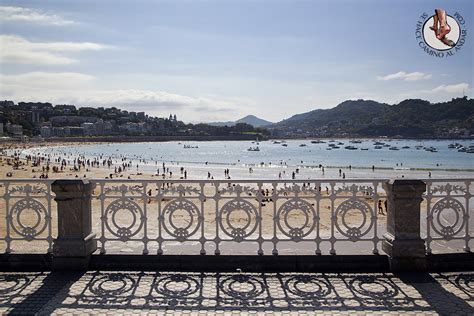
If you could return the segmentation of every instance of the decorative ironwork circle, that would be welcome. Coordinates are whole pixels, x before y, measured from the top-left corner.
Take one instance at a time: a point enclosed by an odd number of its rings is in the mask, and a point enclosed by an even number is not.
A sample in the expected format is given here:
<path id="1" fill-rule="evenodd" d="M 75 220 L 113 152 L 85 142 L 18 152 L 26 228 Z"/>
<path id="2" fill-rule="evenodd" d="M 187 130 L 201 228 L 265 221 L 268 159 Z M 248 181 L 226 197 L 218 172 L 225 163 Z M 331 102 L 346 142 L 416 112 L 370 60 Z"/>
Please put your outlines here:
<path id="1" fill-rule="evenodd" d="M 370 230 L 374 224 L 371 214 L 372 213 L 371 208 L 367 203 L 359 199 L 348 199 L 340 204 L 337 208 L 335 212 L 335 225 L 338 231 L 343 235 L 347 237 L 352 241 L 355 241 L 367 234 Z M 362 216 L 362 221 L 359 226 L 351 225 L 346 218 L 347 214 L 352 210 L 358 210 Z"/>
<path id="2" fill-rule="evenodd" d="M 200 283 L 196 279 L 184 274 L 174 274 L 160 279 L 154 287 L 156 292 L 166 297 L 171 298 L 180 298 L 184 297 L 189 296 L 197 292 L 201 287 Z"/>
<path id="3" fill-rule="evenodd" d="M 107 228 L 113 235 L 118 237 L 122 240 L 127 240 L 132 237 L 139 233 L 142 228 L 144 224 L 143 214 L 142 210 L 137 203 L 134 202 L 129 199 L 125 198 L 126 199 L 118 199 L 109 204 L 105 212 L 105 225 Z M 131 222 L 128 226 L 120 225 L 117 221 L 117 213 L 122 210 L 126 210 L 131 214 L 133 218 Z M 113 226 L 111 228 L 110 221 Z"/>
<path id="4" fill-rule="evenodd" d="M 392 284 L 388 281 L 383 279 L 372 276 L 364 276 L 360 277 L 357 277 L 350 281 L 349 285 L 353 290 L 362 295 L 368 297 L 378 299 L 386 299 L 395 297 L 398 293 L 398 289 Z"/>
<path id="5" fill-rule="evenodd" d="M 285 288 L 291 293 L 297 296 L 305 298 L 321 298 L 326 296 L 331 293 L 331 288 L 329 284 L 321 279 L 317 277 L 305 275 L 298 275 L 292 277 L 285 281 Z"/>
<path id="6" fill-rule="evenodd" d="M 281 205 L 277 212 L 275 220 L 278 227 L 281 232 L 285 235 L 291 238 L 296 241 L 301 239 L 313 232 L 316 224 L 315 220 L 316 213 L 312 205 L 308 202 L 297 198 L 294 198 L 287 201 Z M 304 222 L 300 225 L 296 227 L 292 226 L 289 221 L 289 217 L 290 213 L 295 210 L 298 210 L 304 214 Z"/>
<path id="7" fill-rule="evenodd" d="M 447 238 L 453 237 L 461 231 L 465 224 L 465 217 L 464 219 L 465 210 L 464 206 L 457 200 L 453 198 L 449 197 L 445 197 L 434 204 L 431 210 L 432 219 L 431 226 L 435 232 L 444 237 Z M 455 215 L 454 222 L 450 222 L 450 224 L 446 218 L 441 218 L 443 212 L 449 210 L 453 210 Z"/>
<path id="8" fill-rule="evenodd" d="M 118 296 L 127 293 L 132 290 L 135 286 L 136 281 L 133 278 L 122 273 L 114 273 L 112 274 L 108 274 L 95 279 L 89 288 L 92 293 L 102 297 L 103 295 L 112 296 Z"/>
<path id="9" fill-rule="evenodd" d="M 29 240 L 30 240 L 39 235 L 45 230 L 48 224 L 48 219 L 47 211 L 43 204 L 34 199 L 29 198 L 25 198 L 16 202 L 11 209 L 11 226 L 15 232 Z M 22 223 L 21 216 L 25 211 L 33 211 L 36 218 L 36 222 L 32 225 L 27 225 Z"/>
<path id="10" fill-rule="evenodd" d="M 193 203 L 189 201 L 182 199 L 175 199 L 166 205 L 163 210 L 163 214 L 165 214 L 163 223 L 163 227 L 168 234 L 174 237 L 179 241 L 183 241 L 197 232 L 202 222 L 201 214 L 197 206 Z M 184 210 L 186 213 L 189 220 L 186 225 L 178 225 L 174 219 L 174 213 L 179 210 Z"/>
<path id="11" fill-rule="evenodd" d="M 243 240 L 247 237 L 251 235 L 257 229 L 258 225 L 258 214 L 257 210 L 250 202 L 240 199 L 236 198 L 227 202 L 221 207 L 220 212 L 220 217 L 219 224 L 221 228 L 225 234 L 231 237 L 236 241 L 239 242 Z M 231 222 L 231 214 L 238 210 L 242 210 L 246 215 L 246 223 L 242 226 L 238 227 L 234 226 Z M 225 220 L 225 226 L 224 223 L 224 218 Z"/>
<path id="12" fill-rule="evenodd" d="M 245 300 L 254 299 L 263 293 L 265 289 L 263 282 L 251 276 L 238 274 L 226 278 L 222 280 L 219 284 L 219 288 L 227 295 L 235 299 Z"/>

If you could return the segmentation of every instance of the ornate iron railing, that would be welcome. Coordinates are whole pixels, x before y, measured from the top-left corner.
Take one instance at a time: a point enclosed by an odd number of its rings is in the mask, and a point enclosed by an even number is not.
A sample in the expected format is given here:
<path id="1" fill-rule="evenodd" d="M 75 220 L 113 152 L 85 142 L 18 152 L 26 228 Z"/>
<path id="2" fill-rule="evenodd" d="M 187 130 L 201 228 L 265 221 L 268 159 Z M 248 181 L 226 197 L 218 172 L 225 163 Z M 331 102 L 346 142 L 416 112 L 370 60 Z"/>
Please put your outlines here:
<path id="1" fill-rule="evenodd" d="M 385 215 L 378 215 L 380 205 L 386 213 L 384 202 L 387 198 L 383 186 L 385 179 L 309 180 L 278 181 L 272 180 L 173 180 L 120 180 L 90 180 L 96 186 L 91 197 L 93 225 L 92 229 L 99 244 L 101 253 L 113 253 L 134 252 L 158 254 L 311 254 L 379 253 L 387 226 Z M 0 221 L 0 249 L 7 253 L 12 251 L 21 252 L 52 251 L 54 239 L 57 234 L 57 207 L 51 187 L 53 180 L 31 179 L 0 179 L 0 217 L 6 219 Z M 471 179 L 423 179 L 427 186 L 421 206 L 421 236 L 426 242 L 427 253 L 470 251 L 473 241 L 473 187 Z"/>
<path id="2" fill-rule="evenodd" d="M 425 216 L 426 220 L 422 222 L 422 235 L 425 240 L 427 253 L 438 252 L 454 252 L 462 250 L 467 252 L 471 249 L 470 245 L 473 240 L 474 230 L 474 187 L 472 184 L 472 179 L 423 179 L 427 186 L 424 196 L 426 200 L 425 206 L 422 203 L 422 217 Z M 436 243 L 442 243 L 437 247 Z"/>
<path id="3" fill-rule="evenodd" d="M 56 227 L 56 221 L 52 218 L 55 216 L 56 204 L 53 202 L 54 194 L 51 190 L 51 183 L 55 180 L 20 179 L 22 180 L 0 180 L 0 217 L 6 220 L 0 222 L 0 244 L 6 253 L 11 253 L 13 244 L 18 245 L 15 249 L 20 252 L 44 251 L 45 244 L 47 248 L 47 252 L 51 252 L 53 244 L 53 231 Z M 25 245 L 25 241 L 29 243 Z"/>
<path id="4" fill-rule="evenodd" d="M 279 245 L 283 243 L 304 243 L 313 249 L 312 253 L 321 254 L 324 247 L 331 254 L 336 254 L 336 246 L 344 241 L 355 242 L 365 241 L 372 245 L 371 251 L 377 254 L 381 237 L 378 232 L 378 201 L 386 198 L 382 186 L 383 180 L 364 180 L 332 181 L 233 181 L 177 181 L 172 184 L 168 181 L 151 181 L 137 180 L 123 181 L 97 180 L 94 196 L 100 203 L 100 231 L 98 235 L 102 253 L 109 250 L 108 244 L 119 242 L 126 243 L 133 242 L 133 249 L 140 243 L 143 247 L 143 253 L 149 253 L 150 245 L 155 244 L 157 254 L 166 253 L 166 244 L 172 244 L 173 252 L 180 251 L 180 246 L 188 243 L 200 245 L 194 249 L 186 248 L 192 252 L 197 249 L 199 254 L 207 254 L 211 248 L 215 254 L 220 254 L 227 243 L 231 242 L 235 245 L 227 248 L 227 253 L 238 250 L 240 245 L 246 245 L 239 252 L 252 253 L 248 247 L 255 246 L 254 254 L 280 253 Z M 118 245 L 114 250 L 123 251 L 123 245 Z"/>

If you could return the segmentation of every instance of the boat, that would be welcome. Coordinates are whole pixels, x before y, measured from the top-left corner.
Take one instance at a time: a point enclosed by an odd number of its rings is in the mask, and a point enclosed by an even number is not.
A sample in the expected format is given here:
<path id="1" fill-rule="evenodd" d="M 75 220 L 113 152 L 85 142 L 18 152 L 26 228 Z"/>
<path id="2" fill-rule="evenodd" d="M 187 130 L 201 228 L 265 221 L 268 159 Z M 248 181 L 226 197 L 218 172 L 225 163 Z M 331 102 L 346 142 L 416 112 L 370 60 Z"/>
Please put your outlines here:
<path id="1" fill-rule="evenodd" d="M 343 148 L 350 150 L 357 150 L 358 148 L 354 146 L 346 146 Z"/>
<path id="2" fill-rule="evenodd" d="M 390 147 L 389 150 L 399 151 L 397 150 L 399 150 L 398 147 L 394 146 Z"/>
<path id="3" fill-rule="evenodd" d="M 318 140 L 314 140 L 310 142 L 314 144 L 325 143 L 325 141 Z"/>
<path id="4" fill-rule="evenodd" d="M 250 147 L 246 150 L 248 151 L 257 152 L 255 151 L 260 151 L 259 147 L 258 146 L 256 147 Z"/>
<path id="5" fill-rule="evenodd" d="M 282 142 L 278 141 L 274 141 L 273 144 L 280 144 Z"/>
<path id="6" fill-rule="evenodd" d="M 363 142 L 360 140 L 351 140 L 350 143 L 354 143 L 359 144 Z"/>
<path id="7" fill-rule="evenodd" d="M 411 147 L 409 146 L 403 146 L 402 149 L 409 149 Z"/>
<path id="8" fill-rule="evenodd" d="M 382 149 L 383 147 L 379 145 L 378 145 L 373 148 L 375 149 Z"/>
<path id="9" fill-rule="evenodd" d="M 362 151 L 368 151 L 370 149 L 366 148 L 361 148 Z"/>
<path id="10" fill-rule="evenodd" d="M 282 144 L 283 147 L 287 147 L 289 145 L 285 143 Z"/>
<path id="11" fill-rule="evenodd" d="M 430 152 L 438 152 L 438 149 L 434 147 L 425 147 L 424 150 Z"/>
<path id="12" fill-rule="evenodd" d="M 304 144 L 300 144 L 299 147 L 306 147 L 308 145 Z"/>

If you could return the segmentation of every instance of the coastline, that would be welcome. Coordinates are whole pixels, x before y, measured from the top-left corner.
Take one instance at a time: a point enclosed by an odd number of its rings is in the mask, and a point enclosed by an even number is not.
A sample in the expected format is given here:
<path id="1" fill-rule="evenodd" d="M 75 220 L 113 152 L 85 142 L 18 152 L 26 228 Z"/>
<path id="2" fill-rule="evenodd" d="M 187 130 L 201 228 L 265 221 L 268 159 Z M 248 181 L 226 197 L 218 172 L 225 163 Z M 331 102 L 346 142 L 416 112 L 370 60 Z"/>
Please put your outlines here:
<path id="1" fill-rule="evenodd" d="M 110 167 L 105 166 L 86 166 L 79 170 L 73 169 L 73 159 L 78 158 L 82 155 L 80 151 L 68 155 L 68 164 L 62 169 L 54 172 L 43 170 L 43 166 L 48 165 L 45 159 L 40 166 L 34 167 L 24 159 L 20 159 L 20 165 L 15 170 L 13 152 L 23 152 L 23 158 L 26 150 L 31 154 L 45 157 L 52 153 L 51 149 L 60 147 L 83 146 L 111 144 L 126 142 L 80 141 L 76 138 L 77 142 L 60 141 L 52 142 L 18 142 L 0 143 L 1 148 L 5 150 L 0 152 L 0 178 L 11 173 L 10 178 L 32 178 L 39 177 L 42 173 L 48 174 L 48 178 L 114 178 L 135 179 L 139 178 L 154 179 L 178 179 L 183 176 L 182 168 L 188 171 L 188 179 L 209 179 L 208 174 L 212 174 L 212 178 L 217 180 L 225 179 L 222 171 L 229 168 L 232 179 L 259 179 L 290 180 L 292 171 L 298 169 L 296 180 L 311 179 L 337 179 L 341 177 L 341 169 L 349 179 L 374 177 L 379 178 L 428 178 L 429 173 L 433 172 L 433 176 L 447 178 L 469 176 L 474 176 L 474 168 L 458 168 L 449 166 L 433 168 L 421 166 L 417 167 L 399 167 L 375 166 L 375 170 L 371 169 L 372 163 L 366 166 L 356 165 L 351 166 L 328 164 L 321 169 L 321 165 L 295 162 L 295 164 L 284 165 L 270 164 L 261 165 L 247 161 L 231 162 L 201 161 L 194 155 L 189 156 L 186 152 L 183 160 L 171 159 L 165 156 L 159 158 L 143 160 L 138 156 L 133 157 L 120 152 L 112 154 L 104 154 L 104 157 L 110 157 L 114 160 Z M 51 156 L 50 169 L 62 166 L 55 160 L 65 153 L 59 156 L 57 152 Z M 125 171 L 116 172 L 115 168 L 122 166 L 122 158 L 126 159 L 131 162 Z M 98 156 L 86 155 L 80 159 L 90 160 L 99 159 Z M 171 173 L 160 171 L 162 163 L 166 165 Z M 253 168 L 255 172 L 249 173 L 249 168 Z"/>

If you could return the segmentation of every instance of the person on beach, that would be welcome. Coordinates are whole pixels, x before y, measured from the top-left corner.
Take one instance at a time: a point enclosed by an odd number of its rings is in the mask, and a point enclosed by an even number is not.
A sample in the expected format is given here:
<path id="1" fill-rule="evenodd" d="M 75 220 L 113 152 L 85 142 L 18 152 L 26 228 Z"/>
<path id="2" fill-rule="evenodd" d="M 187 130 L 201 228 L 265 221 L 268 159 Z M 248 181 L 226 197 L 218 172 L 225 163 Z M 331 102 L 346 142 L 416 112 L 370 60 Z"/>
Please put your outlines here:
<path id="1" fill-rule="evenodd" d="M 382 202 L 380 199 L 378 202 L 378 214 L 383 215 L 384 215 L 382 204 Z"/>

